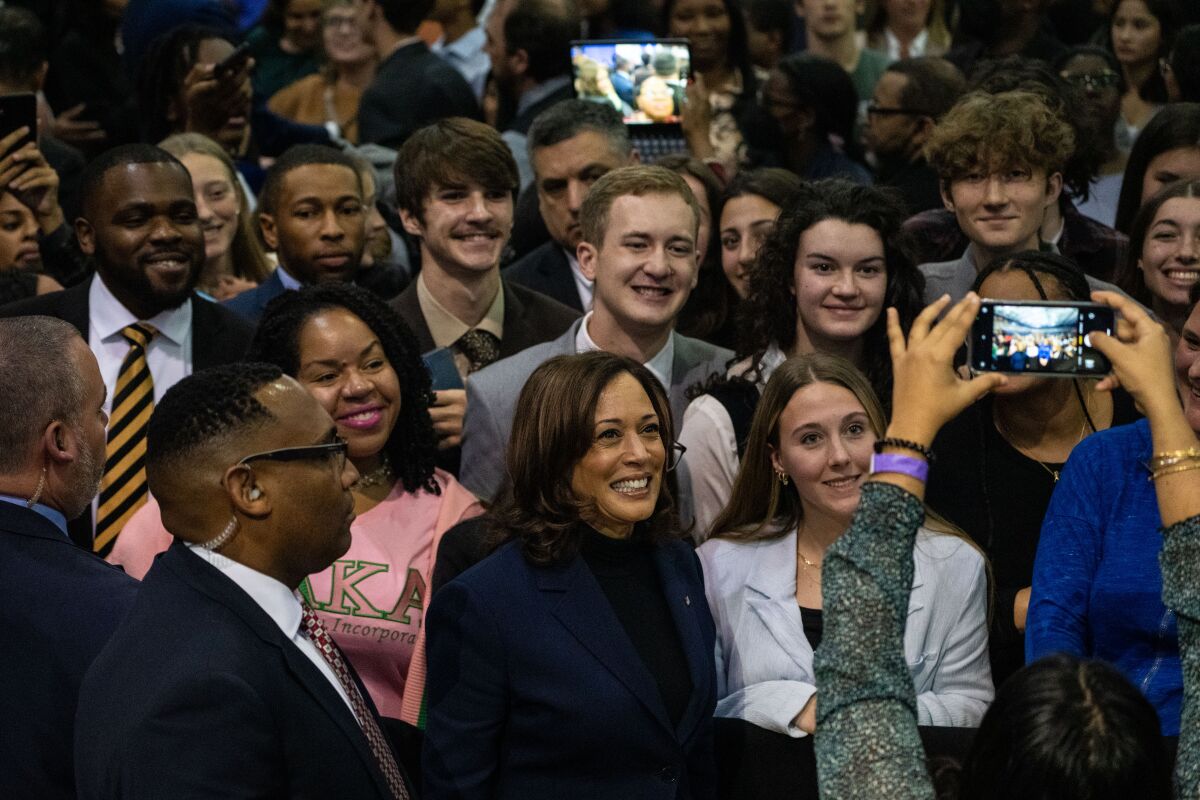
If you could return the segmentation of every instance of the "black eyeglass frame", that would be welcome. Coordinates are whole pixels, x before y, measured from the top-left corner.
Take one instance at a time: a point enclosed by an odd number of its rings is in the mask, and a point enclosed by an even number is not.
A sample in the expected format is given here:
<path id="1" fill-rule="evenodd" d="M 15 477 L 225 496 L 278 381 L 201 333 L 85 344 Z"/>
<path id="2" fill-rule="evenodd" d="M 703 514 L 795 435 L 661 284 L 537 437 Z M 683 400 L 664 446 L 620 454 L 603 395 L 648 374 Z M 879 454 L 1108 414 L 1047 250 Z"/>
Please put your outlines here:
<path id="1" fill-rule="evenodd" d="M 348 441 L 338 436 L 336 441 L 321 444 L 290 447 L 260 452 L 246 456 L 238 461 L 236 465 L 247 465 L 254 460 L 267 460 L 284 462 L 302 460 L 309 460 L 323 458 L 333 454 L 340 456 L 339 466 L 344 465 L 348 455 Z"/>
<path id="2" fill-rule="evenodd" d="M 931 116 L 927 111 L 900 107 L 895 108 L 882 107 L 872 103 L 867 105 L 866 110 L 867 115 L 890 116 Z"/>
<path id="3" fill-rule="evenodd" d="M 665 467 L 666 472 L 674 471 L 679 465 L 687 449 L 683 444 L 676 442 L 671 446 L 671 455 Z"/>

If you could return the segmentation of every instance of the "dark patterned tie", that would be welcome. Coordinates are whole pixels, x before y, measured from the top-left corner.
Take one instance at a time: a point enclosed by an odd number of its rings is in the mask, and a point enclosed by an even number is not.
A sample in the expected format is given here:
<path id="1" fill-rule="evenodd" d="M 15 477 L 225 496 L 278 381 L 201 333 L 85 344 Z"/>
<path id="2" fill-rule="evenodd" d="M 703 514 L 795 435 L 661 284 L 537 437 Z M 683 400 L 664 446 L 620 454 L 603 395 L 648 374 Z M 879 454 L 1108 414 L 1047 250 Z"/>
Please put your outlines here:
<path id="1" fill-rule="evenodd" d="M 496 361 L 499 357 L 499 339 L 492 333 L 477 329 L 471 329 L 456 341 L 455 345 L 471 362 L 469 372 L 474 372 Z"/>
<path id="2" fill-rule="evenodd" d="M 302 604 L 302 628 L 332 669 L 350 701 L 354 713 L 366 737 L 378 764 L 396 800 L 409 800 L 410 796 L 403 777 L 386 740 L 374 716 L 371 712 L 350 673 L 342 654 L 322 625 L 312 608 L 306 604 Z"/>

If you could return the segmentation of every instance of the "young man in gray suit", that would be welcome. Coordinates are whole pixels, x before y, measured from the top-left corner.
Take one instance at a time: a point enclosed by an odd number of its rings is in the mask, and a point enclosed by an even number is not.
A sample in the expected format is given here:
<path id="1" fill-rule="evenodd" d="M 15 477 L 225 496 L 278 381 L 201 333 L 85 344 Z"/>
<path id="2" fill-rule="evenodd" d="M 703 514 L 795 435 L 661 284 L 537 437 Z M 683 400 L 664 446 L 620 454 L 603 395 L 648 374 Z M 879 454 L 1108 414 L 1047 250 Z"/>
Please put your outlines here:
<path id="1" fill-rule="evenodd" d="M 582 240 L 576 249 L 581 270 L 594 284 L 593 310 L 557 339 L 527 349 L 475 373 L 467 382 L 467 406 L 460 480 L 481 498 L 493 499 L 505 483 L 504 460 L 518 393 L 537 365 L 554 356 L 598 349 L 628 356 L 647 366 L 667 388 L 676 425 L 682 418 L 688 388 L 725 369 L 732 352 L 673 332 L 677 316 L 698 280 L 696 240 L 700 211 L 694 196 L 681 177 L 661 167 L 631 166 L 611 171 L 594 184 L 581 209 Z"/>

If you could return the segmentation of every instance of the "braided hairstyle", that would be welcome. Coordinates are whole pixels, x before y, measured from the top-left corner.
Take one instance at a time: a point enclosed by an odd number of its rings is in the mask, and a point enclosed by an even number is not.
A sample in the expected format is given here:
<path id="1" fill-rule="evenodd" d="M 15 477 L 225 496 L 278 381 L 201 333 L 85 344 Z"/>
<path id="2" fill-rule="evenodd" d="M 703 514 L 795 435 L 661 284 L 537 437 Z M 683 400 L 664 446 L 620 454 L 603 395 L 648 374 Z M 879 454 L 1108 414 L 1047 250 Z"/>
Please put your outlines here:
<path id="1" fill-rule="evenodd" d="M 409 493 L 423 489 L 438 494 L 439 489 L 434 479 L 434 468 L 437 449 L 436 438 L 428 409 L 433 400 L 430 376 L 420 357 L 415 337 L 404 321 L 383 301 L 365 289 L 343 282 L 328 282 L 306 286 L 298 291 L 282 293 L 267 305 L 251 344 L 248 359 L 277 365 L 288 375 L 295 375 L 300 367 L 299 339 L 304 326 L 313 316 L 332 309 L 344 309 L 362 320 L 379 339 L 388 361 L 398 376 L 403 399 L 397 420 L 385 446 L 385 451 L 398 479 Z"/>
<path id="2" fill-rule="evenodd" d="M 171 120 L 171 111 L 181 115 L 184 109 L 174 108 L 181 100 L 185 78 L 197 60 L 201 42 L 219 38 L 236 46 L 236 34 L 207 26 L 188 24 L 173 29 L 152 41 L 137 71 L 136 84 L 142 138 L 146 141 L 158 142 L 181 129 L 183 119 Z"/>

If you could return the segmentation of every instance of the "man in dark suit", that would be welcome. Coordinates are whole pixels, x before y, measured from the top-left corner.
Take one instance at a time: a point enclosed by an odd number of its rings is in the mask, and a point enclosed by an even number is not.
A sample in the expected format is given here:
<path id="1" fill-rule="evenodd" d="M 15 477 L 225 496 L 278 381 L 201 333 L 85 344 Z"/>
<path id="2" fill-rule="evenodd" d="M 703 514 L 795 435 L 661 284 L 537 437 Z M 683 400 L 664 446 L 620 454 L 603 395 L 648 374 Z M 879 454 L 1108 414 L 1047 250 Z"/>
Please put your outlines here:
<path id="1" fill-rule="evenodd" d="M 471 87 L 457 70 L 431 51 L 416 34 L 421 22 L 432 12 L 436 0 L 365 0 L 368 27 L 380 61 L 375 77 L 362 96 L 358 113 L 360 141 L 398 149 L 415 130 L 441 119 L 458 115 L 480 120 L 481 111 Z"/>
<path id="2" fill-rule="evenodd" d="M 582 204 L 592 184 L 607 172 L 638 160 L 619 112 L 609 106 L 583 100 L 566 100 L 540 113 L 530 130 L 528 145 L 534 173 L 539 209 L 551 238 L 506 268 L 503 274 L 507 281 L 533 289 L 581 312 L 589 310 L 592 303 L 592 282 L 580 271 L 575 252 L 581 240 L 579 215 Z"/>
<path id="3" fill-rule="evenodd" d="M 497 124 L 517 163 L 521 188 L 525 188 L 533 179 L 526 140 L 530 127 L 541 112 L 557 103 L 574 96 L 570 42 L 581 37 L 581 20 L 577 7 L 571 0 L 511 0 L 496 4 L 486 24 L 486 49 L 491 61 L 491 72 L 500 94 L 501 118 Z"/>
<path id="4" fill-rule="evenodd" d="M 305 576 L 325 569 L 348 549 L 354 504 L 350 488 L 358 476 L 327 412 L 295 381 L 270 364 L 237 364 L 206 370 L 181 381 L 159 402 L 150 424 L 147 472 L 166 527 L 177 539 L 148 572 L 133 607 L 83 679 L 74 741 L 79 798 L 206 797 L 324 797 L 408 799 L 410 794 L 365 688 L 297 591 Z"/>
<path id="5" fill-rule="evenodd" d="M 675 423 L 678 427 L 689 399 L 687 389 L 723 371 L 732 352 L 674 332 L 675 321 L 698 279 L 696 240 L 700 214 L 694 195 L 680 176 L 662 167 L 630 166 L 613 171 L 596 182 L 584 205 L 580 267 L 596 285 L 594 308 L 560 337 L 526 350 L 476 373 L 467 383 L 467 409 L 460 481 L 480 498 L 494 499 L 506 483 L 504 460 L 520 390 L 534 370 L 552 356 L 599 350 L 625 355 L 646 365 L 667 390 Z M 685 469 L 679 474 L 681 496 L 688 492 Z"/>
<path id="6" fill-rule="evenodd" d="M 359 269 L 364 251 L 366 207 L 359 173 L 354 161 L 340 151 L 321 145 L 306 144 L 290 147 L 268 170 L 259 199 L 258 213 L 260 229 L 267 246 L 278 254 L 279 266 L 262 284 L 226 301 L 224 306 L 256 324 L 269 301 L 286 291 L 326 280 L 351 281 Z"/>
<path id="7" fill-rule="evenodd" d="M 74 222 L 80 249 L 94 260 L 97 274 L 90 280 L 66 290 L 21 301 L 0 309 L 0 316 L 47 315 L 74 324 L 96 356 L 108 393 L 105 410 L 110 416 L 109 452 L 94 526 L 91 514 L 83 515 L 71 525 L 72 539 L 103 554 L 109 550 L 125 521 L 144 503 L 146 494 L 144 471 L 139 454 L 144 448 L 145 423 L 155 398 L 194 370 L 239 359 L 248 345 L 253 329 L 237 315 L 193 293 L 203 261 L 203 238 L 188 171 L 175 157 L 152 145 L 134 144 L 111 149 L 88 164 L 81 179 L 81 217 Z"/>
<path id="8" fill-rule="evenodd" d="M 93 500 L 103 467 L 105 448 L 104 386 L 95 358 L 74 327 L 45 316 L 0 320 L 0 370 L 6 378 L 0 385 L 0 626 L 8 643 L 0 666 L 0 746 L 6 764 L 0 771 L 0 798 L 75 798 L 72 746 L 76 703 L 83 675 L 135 598 L 137 582 L 69 541 L 66 521 L 81 514 Z"/>
<path id="9" fill-rule="evenodd" d="M 415 133 L 398 153 L 396 174 L 397 204 L 405 230 L 420 241 L 421 273 L 391 304 L 413 331 L 423 352 L 442 347 L 450 352 L 460 379 L 496 360 L 558 336 L 578 317 L 578 312 L 526 288 L 509 284 L 500 277 L 499 258 L 511 232 L 517 172 L 513 157 L 494 129 L 472 120 L 457 118 L 436 123 Z M 458 447 L 466 405 L 465 390 L 440 386 L 431 413 L 443 450 Z"/>

